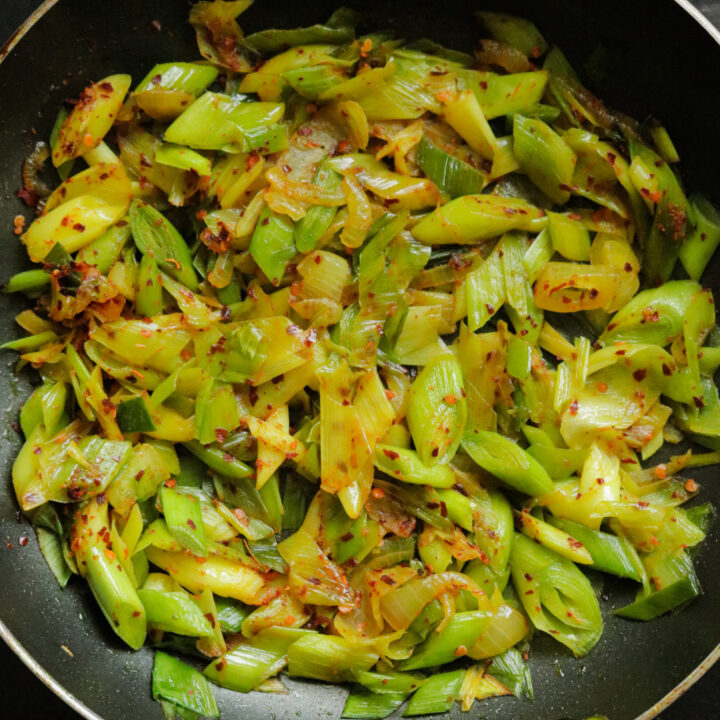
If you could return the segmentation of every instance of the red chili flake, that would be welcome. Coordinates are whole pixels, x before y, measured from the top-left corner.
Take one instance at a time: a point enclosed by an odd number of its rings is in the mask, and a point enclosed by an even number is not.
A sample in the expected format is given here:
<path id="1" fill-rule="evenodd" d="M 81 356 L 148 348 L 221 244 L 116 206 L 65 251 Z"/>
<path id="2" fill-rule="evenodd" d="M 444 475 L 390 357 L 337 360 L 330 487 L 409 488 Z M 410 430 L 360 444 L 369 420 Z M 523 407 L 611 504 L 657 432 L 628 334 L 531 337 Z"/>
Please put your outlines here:
<path id="1" fill-rule="evenodd" d="M 162 28 L 161 23 L 156 19 L 154 19 L 149 21 L 149 29 L 153 32 L 160 32 Z"/>
<path id="2" fill-rule="evenodd" d="M 534 590 L 531 589 L 524 592 L 526 593 L 524 594 L 529 595 L 534 594 Z"/>
<path id="3" fill-rule="evenodd" d="M 465 497 L 469 497 L 469 493 L 460 483 L 456 483 L 451 487 Z"/>
<path id="4" fill-rule="evenodd" d="M 267 217 L 261 221 L 261 225 L 266 226 L 269 222 L 269 218 Z"/>
<path id="5" fill-rule="evenodd" d="M 383 448 L 383 454 L 391 460 L 393 461 L 398 459 L 399 457 L 399 453 L 395 451 L 385 448 Z"/>
<path id="6" fill-rule="evenodd" d="M 589 292 L 589 295 L 591 299 L 595 299 L 599 294 L 599 290 L 595 288 L 591 288 Z"/>
<path id="7" fill-rule="evenodd" d="M 645 369 L 637 369 L 633 374 L 634 379 L 639 382 L 646 378 L 647 373 L 647 370 Z"/>
<path id="8" fill-rule="evenodd" d="M 669 376 L 672 374 L 672 370 L 667 364 L 663 363 L 662 366 L 662 371 L 664 375 Z"/>
<path id="9" fill-rule="evenodd" d="M 698 409 L 702 409 L 705 405 L 703 397 L 699 396 L 693 396 L 693 401 L 695 405 Z"/>
<path id="10" fill-rule="evenodd" d="M 228 434 L 228 430 L 220 428 L 216 428 L 215 435 L 217 442 L 221 444 L 225 442 Z"/>
<path id="11" fill-rule="evenodd" d="M 439 453 L 439 449 L 438 447 L 434 447 L 431 452 L 431 456 L 433 457 L 437 457 Z"/>
<path id="12" fill-rule="evenodd" d="M 31 207 L 35 207 L 37 204 L 39 199 L 36 193 L 22 186 L 17 192 L 17 196 L 26 206 Z"/>
<path id="13" fill-rule="evenodd" d="M 347 542 L 353 539 L 354 538 L 354 534 L 352 532 L 348 532 L 339 538 L 343 542 Z"/>
<path id="14" fill-rule="evenodd" d="M 579 541 L 574 538 L 570 537 L 568 537 L 568 543 L 571 548 L 576 549 L 583 547 L 583 543 Z"/>
<path id="15" fill-rule="evenodd" d="M 29 539 L 27 535 L 21 535 L 18 540 L 19 546 L 24 547 L 28 545 Z"/>
<path id="16" fill-rule="evenodd" d="M 78 222 L 73 225 L 73 229 L 78 232 L 84 232 L 86 228 L 84 224 Z"/>
<path id="17" fill-rule="evenodd" d="M 372 490 L 371 495 L 372 493 L 373 498 L 378 499 L 382 499 L 384 496 L 384 490 L 381 488 L 377 487 Z"/>
<path id="18" fill-rule="evenodd" d="M 654 468 L 654 474 L 656 478 L 663 480 L 667 477 L 667 470 L 665 464 L 660 464 Z"/>
<path id="19" fill-rule="evenodd" d="M 698 486 L 694 479 L 690 478 L 685 482 L 684 487 L 686 491 L 692 493 L 697 491 L 698 487 Z"/>
<path id="20" fill-rule="evenodd" d="M 304 127 L 300 127 L 297 131 L 298 135 L 306 137 L 312 134 L 313 130 L 310 127 L 306 126 L 302 126 Z"/>
<path id="21" fill-rule="evenodd" d="M 165 486 L 169 488 L 173 488 L 175 487 L 177 482 L 175 478 L 170 478 L 164 482 Z"/>
<path id="22" fill-rule="evenodd" d="M 141 480 L 145 473 L 145 471 L 146 470 L 142 469 L 134 476 L 134 479 L 139 482 Z"/>
<path id="23" fill-rule="evenodd" d="M 621 464 L 637 464 L 637 460 L 636 460 L 632 458 L 624 458 L 620 460 Z"/>
<path id="24" fill-rule="evenodd" d="M 571 415 L 577 415 L 579 407 L 579 405 L 577 399 L 574 399 L 571 404 L 570 403 L 569 410 Z"/>
<path id="25" fill-rule="evenodd" d="M 315 585 L 321 585 L 321 581 L 319 578 L 315 577 L 310 577 L 307 581 Z"/>
<path id="26" fill-rule="evenodd" d="M 380 577 L 381 581 L 388 585 L 392 586 L 397 584 L 397 583 L 393 577 L 389 575 L 385 574 L 384 574 Z"/>
<path id="27" fill-rule="evenodd" d="M 528 573 L 524 573 L 524 578 L 529 582 L 533 581 L 533 577 Z"/>
<path id="28" fill-rule="evenodd" d="M 633 269 L 631 264 L 628 262 L 626 262 L 624 266 L 624 270 L 627 272 L 632 272 Z"/>
<path id="29" fill-rule="evenodd" d="M 442 517 L 447 517 L 448 514 L 446 504 L 444 501 L 440 501 L 440 512 Z"/>
<path id="30" fill-rule="evenodd" d="M 186 522 L 186 523 L 192 530 L 196 530 L 198 528 L 197 527 L 193 520 L 189 518 L 188 518 Z"/>
<path id="31" fill-rule="evenodd" d="M 457 649 L 453 652 L 456 657 L 461 657 L 466 655 L 467 653 L 467 649 L 465 645 L 459 645 Z"/>

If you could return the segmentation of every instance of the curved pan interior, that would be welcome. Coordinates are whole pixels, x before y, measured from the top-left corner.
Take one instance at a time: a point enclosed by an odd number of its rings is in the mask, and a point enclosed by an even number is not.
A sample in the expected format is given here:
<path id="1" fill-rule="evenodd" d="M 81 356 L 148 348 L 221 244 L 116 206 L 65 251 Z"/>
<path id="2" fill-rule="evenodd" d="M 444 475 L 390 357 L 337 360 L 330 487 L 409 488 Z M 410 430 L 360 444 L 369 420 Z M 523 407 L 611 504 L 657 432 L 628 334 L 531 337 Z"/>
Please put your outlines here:
<path id="1" fill-rule="evenodd" d="M 651 112 L 666 124 L 682 156 L 681 172 L 687 185 L 720 202 L 716 157 L 720 156 L 720 136 L 717 131 L 720 96 L 707 81 L 720 60 L 720 48 L 715 40 L 680 4 L 667 0 L 610 0 L 593 4 L 568 0 L 482 0 L 408 1 L 345 0 L 344 4 L 357 7 L 374 28 L 393 27 L 401 37 L 429 37 L 448 46 L 469 49 L 478 36 L 473 9 L 498 9 L 528 17 L 580 67 L 600 43 L 610 61 L 606 79 L 590 87 L 609 103 L 641 119 Z M 62 0 L 44 4 L 47 9 L 0 65 L 0 158 L 0 227 L 7 229 L 1 280 L 27 266 L 25 251 L 9 232 L 13 217 L 24 209 L 16 198 L 20 164 L 37 137 L 47 137 L 61 101 L 76 95 L 91 80 L 115 72 L 130 72 L 138 81 L 155 62 L 197 58 L 193 34 L 186 20 L 187 3 L 158 0 Z M 652 717 L 660 708 L 655 706 L 714 651 L 720 639 L 720 574 L 712 564 L 720 552 L 720 528 L 713 528 L 697 559 L 697 569 L 706 594 L 679 615 L 661 618 L 647 625 L 614 618 L 608 611 L 629 601 L 635 589 L 607 578 L 603 589 L 606 631 L 591 655 L 578 661 L 548 637 L 535 638 L 531 661 L 536 700 L 532 703 L 504 698 L 483 703 L 480 713 L 486 718 L 522 720 L 580 718 L 599 713 L 616 720 Z M 87 717 L 115 720 L 160 718 L 161 712 L 150 696 L 152 651 L 129 652 L 119 645 L 83 583 L 73 582 L 65 592 L 59 590 L 32 538 L 29 545 L 0 552 L 0 633 L 10 633 L 24 662 L 35 657 L 47 683 L 51 677 L 77 701 L 76 709 Z M 223 717 L 309 719 L 340 716 L 346 692 L 339 688 L 288 680 L 288 695 L 240 694 L 216 691 Z M 16 378 L 11 372 L 13 357 L 0 356 L 1 431 L 0 460 L 0 538 L 19 535 L 9 472 L 21 438 L 10 427 L 30 387 L 29 374 Z M 249 32 L 267 27 L 307 25 L 325 19 L 341 0 L 316 0 L 313 4 L 284 0 L 259 0 L 240 20 Z M 25 305 L 20 298 L 0 296 L 0 337 L 16 335 L 12 317 Z M 702 497 L 720 505 L 720 489 L 711 470 L 694 474 L 703 487 Z M 705 282 L 720 292 L 720 257 L 706 275 Z M 149 21 L 157 20 L 163 30 L 154 33 Z M 465 717 L 456 706 L 451 717 Z"/>

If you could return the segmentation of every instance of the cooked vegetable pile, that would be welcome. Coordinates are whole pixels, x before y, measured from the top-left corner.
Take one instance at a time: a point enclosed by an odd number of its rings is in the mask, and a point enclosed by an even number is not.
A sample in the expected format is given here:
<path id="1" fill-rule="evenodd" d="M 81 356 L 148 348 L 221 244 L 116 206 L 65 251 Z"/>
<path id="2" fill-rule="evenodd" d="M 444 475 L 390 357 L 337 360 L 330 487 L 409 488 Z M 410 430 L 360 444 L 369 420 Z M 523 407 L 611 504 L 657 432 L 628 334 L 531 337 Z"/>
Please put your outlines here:
<path id="1" fill-rule="evenodd" d="M 249 1 L 196 3 L 190 16 L 204 61 L 159 63 L 136 85 L 127 74 L 99 79 L 61 111 L 49 142 L 28 160 L 22 198 L 37 205 L 37 218 L 15 228 L 37 268 L 13 276 L 5 288 L 36 300 L 16 321 L 29 335 L 6 343 L 43 381 L 21 409 L 20 422 L 26 441 L 13 467 L 14 491 L 61 586 L 75 573 L 86 580 L 113 630 L 134 650 L 145 644 L 206 659 L 203 673 L 159 649 L 152 688 L 168 717 L 218 716 L 210 682 L 239 691 L 283 692 L 278 672 L 328 682 L 353 682 L 344 717 L 383 718 L 408 700 L 405 715 L 436 713 L 496 695 L 533 696 L 527 655 L 532 631 L 546 632 L 578 656 L 590 652 L 604 629 L 597 594 L 600 570 L 637 584 L 637 599 L 615 613 L 645 621 L 681 607 L 701 593 L 691 559 L 713 512 L 708 504 L 682 508 L 699 490 L 691 468 L 720 461 L 720 399 L 712 377 L 720 362 L 713 295 L 699 281 L 720 239 L 720 216 L 706 198 L 686 195 L 672 166 L 679 158 L 666 130 L 652 118 L 642 124 L 609 109 L 583 86 L 563 54 L 524 19 L 479 12 L 479 43 L 473 55 L 379 33 L 355 34 L 356 13 L 340 8 L 324 25 L 244 35 L 235 19 Z M 63 182 L 50 194 L 37 174 L 48 156 Z M 710 452 L 672 448 L 690 439 Z"/>

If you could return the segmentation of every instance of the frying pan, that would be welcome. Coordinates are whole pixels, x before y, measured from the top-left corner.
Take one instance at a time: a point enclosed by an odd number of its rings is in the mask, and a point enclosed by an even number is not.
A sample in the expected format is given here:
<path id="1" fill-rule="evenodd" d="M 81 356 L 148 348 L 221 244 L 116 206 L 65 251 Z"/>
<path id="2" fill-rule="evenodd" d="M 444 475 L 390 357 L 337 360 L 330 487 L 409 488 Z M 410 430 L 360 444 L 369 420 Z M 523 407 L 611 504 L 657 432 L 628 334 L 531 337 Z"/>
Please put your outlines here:
<path id="1" fill-rule="evenodd" d="M 478 36 L 472 10 L 480 7 L 511 12 L 533 19 L 547 38 L 560 46 L 579 69 L 599 44 L 605 49 L 607 73 L 589 86 L 610 104 L 642 119 L 651 111 L 665 122 L 683 158 L 682 172 L 688 186 L 720 202 L 715 158 L 720 154 L 717 119 L 720 115 L 720 96 L 708 82 L 720 59 L 719 36 L 707 22 L 703 28 L 685 1 L 613 0 L 593 4 L 575 0 L 444 0 L 440 3 L 417 0 L 344 0 L 362 12 L 371 28 L 392 28 L 407 38 L 427 36 L 452 47 L 470 49 Z M 130 72 L 137 81 L 156 62 L 197 58 L 193 34 L 186 22 L 188 4 L 174 0 L 48 0 L 0 55 L 0 228 L 10 229 L 13 217 L 24 209 L 15 198 L 21 162 L 37 137 L 47 138 L 58 107 L 65 98 L 76 96 L 89 81 L 114 72 Z M 560 645 L 544 635 L 533 642 L 531 661 L 536 700 L 532 703 L 507 697 L 483 703 L 478 711 L 484 718 L 523 720 L 577 720 L 599 712 L 614 720 L 649 719 L 658 713 L 720 656 L 720 575 L 715 558 L 720 554 L 720 528 L 714 527 L 695 563 L 706 594 L 680 614 L 645 624 L 616 619 L 609 611 L 628 602 L 636 590 L 631 584 L 603 576 L 605 627 L 601 641 L 587 658 L 575 659 Z M 83 582 L 74 582 L 63 592 L 57 587 L 32 538 L 27 546 L 0 549 L 0 633 L 32 670 L 83 716 L 100 720 L 161 718 L 161 710 L 150 697 L 152 653 L 148 648 L 136 653 L 125 650 L 106 624 Z M 339 717 L 346 693 L 341 688 L 287 679 L 288 695 L 240 694 L 216 691 L 223 717 L 303 719 Z M 30 375 L 13 376 L 11 357 L 0 357 L 0 478 L 0 538 L 15 538 L 28 528 L 17 525 L 17 508 L 10 485 L 10 465 L 22 442 L 12 428 L 20 403 L 30 392 Z M 259 0 L 241 19 L 245 30 L 303 25 L 325 20 L 340 0 L 316 0 L 311 4 L 285 0 Z M 26 256 L 19 243 L 8 233 L 5 243 L 2 279 L 26 267 Z M 0 337 L 14 336 L 13 316 L 25 306 L 20 298 L 4 296 L 0 299 Z M 702 497 L 720 506 L 720 488 L 711 469 L 695 473 L 703 487 Z M 720 258 L 706 274 L 706 283 L 720 292 Z M 464 717 L 456 706 L 449 717 Z"/>

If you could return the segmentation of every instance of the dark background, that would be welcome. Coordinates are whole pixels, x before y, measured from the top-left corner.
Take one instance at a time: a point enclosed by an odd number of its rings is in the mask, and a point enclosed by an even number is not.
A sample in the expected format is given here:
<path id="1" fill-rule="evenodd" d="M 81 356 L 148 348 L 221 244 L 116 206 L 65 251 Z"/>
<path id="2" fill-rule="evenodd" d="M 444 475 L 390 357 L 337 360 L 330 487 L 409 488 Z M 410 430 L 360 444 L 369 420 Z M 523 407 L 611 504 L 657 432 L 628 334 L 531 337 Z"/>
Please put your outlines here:
<path id="1" fill-rule="evenodd" d="M 51 718 L 55 720 L 76 720 L 79 716 L 53 694 L 25 668 L 4 643 L 0 642 L 0 665 L 2 694 L 0 716 L 9 720 L 33 720 L 41 718 Z M 661 720 L 712 720 L 720 717 L 720 664 L 711 670 L 661 716 Z M 30 12 L 40 4 L 40 0 L 0 0 L 0 44 L 7 38 Z M 720 26 L 720 0 L 695 0 L 694 4 L 702 10 L 716 25 Z"/>

